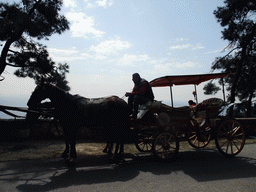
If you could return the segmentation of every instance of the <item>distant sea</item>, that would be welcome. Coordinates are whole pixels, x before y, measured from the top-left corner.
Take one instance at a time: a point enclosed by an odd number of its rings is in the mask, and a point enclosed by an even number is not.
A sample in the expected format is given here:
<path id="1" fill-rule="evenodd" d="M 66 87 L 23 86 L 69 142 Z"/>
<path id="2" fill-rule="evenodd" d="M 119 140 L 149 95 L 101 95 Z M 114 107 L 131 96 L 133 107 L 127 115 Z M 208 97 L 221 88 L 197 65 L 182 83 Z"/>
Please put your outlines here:
<path id="1" fill-rule="evenodd" d="M 25 96 L 15 97 L 14 96 L 4 97 L 1 95 L 0 96 L 0 105 L 15 107 L 20 107 L 25 108 L 23 107 L 27 108 L 27 104 L 26 106 L 28 99 L 29 98 Z M 14 119 L 14 117 L 8 115 L 2 112 L 0 112 L 0 119 Z M 26 113 L 22 112 L 14 111 L 9 110 L 9 112 L 13 113 L 20 116 L 26 116 Z"/>
<path id="2" fill-rule="evenodd" d="M 7 106 L 27 108 L 27 105 L 26 105 L 29 98 L 29 97 L 24 96 L 18 97 L 9 96 L 11 97 L 0 97 L 0 105 L 3 105 Z M 174 101 L 174 107 L 188 106 L 187 101 Z M 0 112 L 0 119 L 14 119 L 14 117 L 8 115 L 2 112 Z M 14 111 L 8 111 L 10 112 L 20 116 L 26 116 L 26 113 L 22 112 Z M 170 100 L 166 101 L 161 101 L 165 104 L 171 106 L 171 104 Z"/>

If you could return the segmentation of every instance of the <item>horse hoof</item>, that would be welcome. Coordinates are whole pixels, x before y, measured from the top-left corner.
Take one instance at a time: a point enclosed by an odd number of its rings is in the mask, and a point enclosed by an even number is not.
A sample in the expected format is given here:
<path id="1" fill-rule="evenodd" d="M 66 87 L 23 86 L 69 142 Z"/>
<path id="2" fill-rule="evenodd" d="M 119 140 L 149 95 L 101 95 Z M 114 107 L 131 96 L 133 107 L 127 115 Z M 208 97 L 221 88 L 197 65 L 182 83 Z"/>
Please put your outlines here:
<path id="1" fill-rule="evenodd" d="M 69 166 L 71 166 L 75 165 L 75 158 L 69 158 L 67 162 Z"/>
<path id="2" fill-rule="evenodd" d="M 68 157 L 67 153 L 62 153 L 61 158 L 67 158 Z"/>
<path id="3" fill-rule="evenodd" d="M 118 155 L 114 154 L 114 156 L 113 154 L 111 158 L 110 156 L 109 162 L 112 164 L 113 163 L 118 164 L 123 161 L 122 155 L 121 157 L 118 153 Z"/>
<path id="4" fill-rule="evenodd" d="M 103 153 L 108 153 L 108 152 L 107 148 L 104 148 Z"/>
<path id="5" fill-rule="evenodd" d="M 109 162 L 111 164 L 118 164 L 119 162 L 119 160 L 115 159 L 111 159 L 110 157 Z"/>

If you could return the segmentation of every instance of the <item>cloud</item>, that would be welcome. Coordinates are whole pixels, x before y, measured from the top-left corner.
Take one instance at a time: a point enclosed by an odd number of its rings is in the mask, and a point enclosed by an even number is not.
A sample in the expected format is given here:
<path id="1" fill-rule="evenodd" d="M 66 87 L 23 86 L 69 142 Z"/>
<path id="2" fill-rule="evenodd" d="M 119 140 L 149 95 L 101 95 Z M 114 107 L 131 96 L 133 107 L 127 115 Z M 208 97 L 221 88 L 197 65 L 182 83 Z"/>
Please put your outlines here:
<path id="1" fill-rule="evenodd" d="M 128 49 L 132 46 L 132 44 L 126 41 L 122 41 L 119 37 L 116 37 L 116 39 L 109 39 L 98 44 L 99 45 L 94 46 L 94 45 L 89 48 L 90 51 L 96 53 L 94 54 L 103 55 L 107 55 L 116 54 L 120 52 L 121 51 Z"/>
<path id="2" fill-rule="evenodd" d="M 91 3 L 88 3 L 86 8 L 91 9 L 95 7 L 96 6 Z"/>
<path id="3" fill-rule="evenodd" d="M 77 7 L 76 2 L 75 0 L 65 0 L 63 1 L 64 7 L 69 8 L 67 7 L 76 8 Z"/>
<path id="4" fill-rule="evenodd" d="M 52 48 L 48 48 L 50 55 L 51 58 L 56 62 L 64 62 L 77 60 L 90 59 L 95 61 L 98 60 L 105 60 L 104 62 L 110 63 L 114 63 L 118 60 L 120 60 L 120 53 L 128 49 L 133 45 L 127 41 L 123 41 L 118 37 L 114 38 L 116 39 L 110 39 L 103 41 L 100 43 L 96 45 L 92 45 L 92 46 L 85 50 L 79 50 L 75 47 L 68 49 Z M 144 60 L 148 60 L 146 55 L 138 55 L 140 56 L 136 56 L 136 60 L 140 61 Z M 124 59 L 121 59 L 121 63 L 125 63 Z M 126 58 L 127 59 L 128 55 Z"/>
<path id="5" fill-rule="evenodd" d="M 140 55 L 128 54 L 124 54 L 119 60 L 117 64 L 117 65 L 122 66 L 138 66 L 148 61 L 150 61 L 150 57 L 146 54 Z"/>
<path id="6" fill-rule="evenodd" d="M 181 45 L 171 46 L 169 49 L 173 50 L 178 49 L 186 49 L 192 46 L 191 44 L 183 44 L 185 45 Z"/>
<path id="7" fill-rule="evenodd" d="M 177 45 L 169 47 L 170 50 L 185 49 L 192 48 L 192 50 L 204 49 L 205 47 L 200 44 L 197 44 L 196 46 L 189 44 L 184 44 L 182 45 Z"/>
<path id="8" fill-rule="evenodd" d="M 99 0 L 97 1 L 96 2 L 96 3 L 98 6 L 106 8 L 112 6 L 113 2 L 113 0 L 100 0 L 102 1 Z"/>
<path id="9" fill-rule="evenodd" d="M 193 50 L 204 49 L 205 47 L 200 44 L 197 44 L 196 46 L 191 49 Z"/>
<path id="10" fill-rule="evenodd" d="M 175 41 L 178 42 L 185 41 L 186 40 L 190 40 L 187 38 L 176 38 Z"/>
<path id="11" fill-rule="evenodd" d="M 113 4 L 113 0 L 99 0 L 95 1 L 93 0 L 93 2 L 89 2 L 89 0 L 84 0 L 83 4 L 87 4 L 86 7 L 87 8 L 91 9 L 97 7 L 102 7 L 106 9 L 107 8 L 112 6 Z M 77 4 L 77 0 L 63 0 L 63 3 L 64 7 L 69 8 L 71 8 L 73 10 L 76 8 L 78 8 Z M 81 3 L 83 2 L 78 2 Z"/>
<path id="12" fill-rule="evenodd" d="M 176 69 L 181 70 L 185 70 L 197 67 L 198 65 L 199 64 L 189 61 L 173 61 L 175 60 L 169 61 L 169 59 L 167 58 L 160 58 L 162 59 L 152 61 L 151 64 L 152 62 L 154 66 L 152 72 L 155 73 L 164 73 L 164 74 Z"/>
<path id="13" fill-rule="evenodd" d="M 94 38 L 102 38 L 102 37 L 105 33 L 105 32 L 95 29 L 95 21 L 93 17 L 86 16 L 84 13 L 80 12 L 74 13 L 76 12 L 70 12 L 66 13 L 66 18 L 71 22 L 70 29 L 72 36 L 73 37 L 77 37 L 90 38 L 88 37 L 89 33 Z"/>
<path id="14" fill-rule="evenodd" d="M 77 60 L 81 60 L 86 59 L 91 57 L 90 55 L 86 53 L 82 53 L 74 47 L 73 47 L 69 49 L 50 48 L 48 48 L 50 55 L 50 56 L 54 62 L 65 62 Z"/>

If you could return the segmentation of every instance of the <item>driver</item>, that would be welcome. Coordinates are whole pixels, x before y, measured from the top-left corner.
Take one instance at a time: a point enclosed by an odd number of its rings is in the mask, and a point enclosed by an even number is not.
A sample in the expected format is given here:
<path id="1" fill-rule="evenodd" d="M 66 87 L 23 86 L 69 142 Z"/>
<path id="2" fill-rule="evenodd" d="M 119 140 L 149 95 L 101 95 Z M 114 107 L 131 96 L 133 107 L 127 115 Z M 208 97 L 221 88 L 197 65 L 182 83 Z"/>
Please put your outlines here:
<path id="1" fill-rule="evenodd" d="M 131 118 L 136 119 L 137 119 L 138 107 L 139 104 L 144 104 L 148 102 L 149 101 L 153 101 L 154 99 L 154 95 L 151 87 L 149 83 L 149 82 L 144 79 L 142 79 L 138 73 L 134 73 L 132 76 L 132 79 L 134 83 L 134 87 L 132 91 L 133 92 L 126 92 L 125 96 L 129 97 L 128 98 L 128 105 L 133 109 L 133 113 Z"/>

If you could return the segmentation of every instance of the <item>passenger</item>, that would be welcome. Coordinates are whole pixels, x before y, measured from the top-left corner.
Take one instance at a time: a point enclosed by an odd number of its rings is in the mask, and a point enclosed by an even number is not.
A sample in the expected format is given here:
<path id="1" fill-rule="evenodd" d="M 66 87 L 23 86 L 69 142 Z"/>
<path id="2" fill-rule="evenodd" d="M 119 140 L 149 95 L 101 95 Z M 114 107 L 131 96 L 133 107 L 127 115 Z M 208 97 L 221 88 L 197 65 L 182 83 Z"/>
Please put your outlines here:
<path id="1" fill-rule="evenodd" d="M 190 107 L 195 107 L 196 105 L 196 103 L 191 100 L 189 100 L 188 103 Z"/>
<path id="2" fill-rule="evenodd" d="M 129 97 L 128 98 L 128 104 L 133 110 L 132 116 L 131 118 L 137 119 L 138 108 L 139 104 L 144 104 L 148 102 L 149 101 L 153 101 L 154 99 L 154 95 L 151 87 L 149 83 L 149 82 L 144 79 L 142 79 L 138 73 L 134 73 L 132 76 L 132 79 L 134 83 L 134 87 L 132 91 L 133 92 L 126 92 L 125 96 Z"/>
<path id="3" fill-rule="evenodd" d="M 190 107 L 191 111 L 191 117 L 195 118 L 193 117 L 195 117 L 196 109 L 196 103 L 191 100 L 189 100 L 188 103 Z"/>

